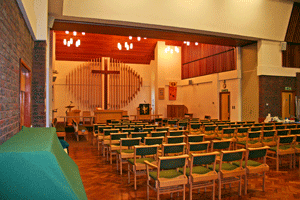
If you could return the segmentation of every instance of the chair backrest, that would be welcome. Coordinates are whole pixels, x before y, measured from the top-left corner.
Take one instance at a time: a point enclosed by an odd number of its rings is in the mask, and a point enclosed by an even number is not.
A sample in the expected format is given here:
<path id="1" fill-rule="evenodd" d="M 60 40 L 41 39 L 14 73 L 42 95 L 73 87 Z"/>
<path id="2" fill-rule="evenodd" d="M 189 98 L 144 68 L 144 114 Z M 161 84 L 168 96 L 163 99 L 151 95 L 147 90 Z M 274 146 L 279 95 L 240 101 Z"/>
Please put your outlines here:
<path id="1" fill-rule="evenodd" d="M 112 133 L 118 133 L 119 131 L 119 129 L 103 129 L 104 136 L 108 136 Z"/>
<path id="2" fill-rule="evenodd" d="M 149 127 L 147 128 L 143 128 L 143 131 L 146 132 L 151 133 L 152 130 L 153 132 L 154 128 L 153 127 Z"/>
<path id="3" fill-rule="evenodd" d="M 122 138 L 127 138 L 128 134 L 129 133 L 111 133 L 110 136 L 110 142 L 114 141 L 119 140 Z"/>
<path id="4" fill-rule="evenodd" d="M 206 153 L 196 154 L 192 153 L 191 155 L 190 164 L 190 174 L 192 174 L 192 172 L 193 166 L 200 165 L 213 165 L 213 171 L 215 171 L 215 168 L 217 155 L 219 155 L 219 152 L 209 152 L 211 153 Z"/>
<path id="5" fill-rule="evenodd" d="M 221 153 L 220 161 L 221 159 L 220 166 L 220 170 L 222 165 L 223 162 L 227 162 L 240 161 L 240 166 L 242 166 L 242 162 L 245 156 L 244 155 L 246 151 L 245 149 L 237 149 L 239 150 L 223 151 Z"/>
<path id="6" fill-rule="evenodd" d="M 204 131 L 207 132 L 211 131 L 215 131 L 215 130 L 217 126 L 215 125 L 205 125 L 204 127 Z"/>
<path id="7" fill-rule="evenodd" d="M 99 127 L 107 126 L 104 124 L 93 124 L 93 131 L 96 132 L 94 131 L 99 132 Z M 102 131 L 103 133 L 103 130 Z"/>
<path id="8" fill-rule="evenodd" d="M 147 137 L 148 132 L 132 132 L 131 135 L 132 138 L 136 138 L 140 137 L 141 138 L 141 142 L 144 143 L 144 138 Z"/>
<path id="9" fill-rule="evenodd" d="M 168 133 L 169 129 L 168 127 L 167 127 L 156 127 L 156 131 L 167 131 Z"/>
<path id="10" fill-rule="evenodd" d="M 151 133 L 151 137 L 166 137 L 167 131 L 152 131 Z"/>
<path id="11" fill-rule="evenodd" d="M 267 123 L 263 123 L 263 126 L 274 126 L 274 123 L 273 122 L 269 122 Z"/>
<path id="12" fill-rule="evenodd" d="M 263 123 L 254 123 L 253 126 L 263 126 Z"/>
<path id="13" fill-rule="evenodd" d="M 243 127 L 252 127 L 252 124 L 243 124 Z"/>
<path id="14" fill-rule="evenodd" d="M 295 124 L 287 124 L 286 127 L 286 129 L 290 129 L 297 128 L 297 125 Z"/>
<path id="15" fill-rule="evenodd" d="M 131 147 L 138 145 L 140 145 L 141 141 L 141 138 L 120 138 L 120 149 L 122 149 L 122 146 Z"/>
<path id="16" fill-rule="evenodd" d="M 200 123 L 191 123 L 190 125 L 191 129 L 200 129 L 201 125 Z"/>
<path id="17" fill-rule="evenodd" d="M 250 140 L 255 140 L 260 139 L 262 132 L 263 131 L 249 131 L 247 135 L 247 139 Z"/>
<path id="18" fill-rule="evenodd" d="M 187 149 L 187 153 L 189 154 L 193 152 L 197 152 L 204 151 L 207 153 L 208 151 L 210 142 L 209 141 L 206 141 L 202 142 L 188 142 Z"/>
<path id="19" fill-rule="evenodd" d="M 177 120 L 168 120 L 168 125 L 176 125 L 177 124 Z"/>
<path id="20" fill-rule="evenodd" d="M 236 124 L 245 124 L 247 122 L 243 121 L 240 121 L 236 122 Z"/>
<path id="21" fill-rule="evenodd" d="M 272 126 L 263 126 L 263 130 L 273 130 L 275 128 Z"/>
<path id="22" fill-rule="evenodd" d="M 265 158 L 267 153 L 267 150 L 271 147 L 267 146 L 263 146 L 265 147 L 249 148 L 247 149 L 246 158 L 246 160 L 250 159 Z"/>
<path id="23" fill-rule="evenodd" d="M 134 128 L 125 128 L 121 130 L 123 131 L 121 132 L 126 133 L 127 132 L 130 136 L 133 131 L 134 133 Z"/>
<path id="24" fill-rule="evenodd" d="M 212 140 L 211 143 L 211 151 L 215 151 L 215 150 L 219 151 L 224 150 L 229 150 L 231 146 L 231 140 Z"/>
<path id="25" fill-rule="evenodd" d="M 169 135 L 172 136 L 180 136 L 184 134 L 184 130 L 171 130 L 173 131 L 169 131 Z"/>
<path id="26" fill-rule="evenodd" d="M 187 135 L 187 140 L 188 138 L 187 142 L 202 142 L 204 139 L 204 134 L 201 134 L 197 135 Z"/>
<path id="27" fill-rule="evenodd" d="M 170 144 L 179 143 L 183 143 L 185 138 L 185 136 L 183 135 L 181 136 L 167 136 L 167 143 Z"/>
<path id="28" fill-rule="evenodd" d="M 247 124 L 252 124 L 252 125 L 256 122 L 254 121 L 246 121 Z"/>
<path id="29" fill-rule="evenodd" d="M 236 128 L 241 127 L 241 124 L 231 124 L 230 127 L 232 128 Z"/>
<path id="30" fill-rule="evenodd" d="M 293 135 L 299 135 L 300 133 L 300 128 L 293 128 L 295 129 L 290 129 L 290 134 Z"/>
<path id="31" fill-rule="evenodd" d="M 237 129 L 237 134 L 242 133 L 247 133 L 249 129 L 248 127 L 240 127 L 238 128 Z"/>
<path id="32" fill-rule="evenodd" d="M 181 127 L 187 127 L 188 126 L 188 122 L 178 122 L 178 126 Z"/>
<path id="33" fill-rule="evenodd" d="M 285 129 L 286 128 L 285 125 L 276 125 L 275 128 L 277 130 L 281 129 Z"/>
<path id="34" fill-rule="evenodd" d="M 300 134 L 296 135 L 296 141 L 299 145 L 300 141 Z"/>
<path id="35" fill-rule="evenodd" d="M 276 122 L 273 124 L 278 125 L 282 125 L 284 123 L 280 122 Z"/>
<path id="36" fill-rule="evenodd" d="M 145 144 L 146 145 L 159 145 L 163 144 L 164 137 L 146 137 L 144 138 Z"/>
<path id="37" fill-rule="evenodd" d="M 225 128 L 229 128 L 229 125 L 218 125 L 218 130 L 221 131 Z"/>
<path id="38" fill-rule="evenodd" d="M 233 136 L 235 132 L 236 129 L 234 128 L 223 128 L 222 133 L 223 136 L 224 134 L 227 135 Z"/>
<path id="39" fill-rule="evenodd" d="M 128 128 L 128 125 L 123 125 L 119 126 L 114 126 L 115 129 L 119 129 L 120 131 L 124 128 Z"/>
<path id="40" fill-rule="evenodd" d="M 156 125 L 151 125 L 147 124 L 149 125 L 145 125 L 145 128 L 152 128 L 154 129 L 158 126 Z"/>
<path id="41" fill-rule="evenodd" d="M 159 157 L 158 160 L 158 172 L 161 170 L 167 170 L 172 169 L 183 168 L 184 175 L 186 171 L 186 162 L 189 156 L 187 155 L 180 155 L 182 156 L 177 156 Z M 159 173 L 157 174 L 157 178 L 159 178 Z"/>
<path id="42" fill-rule="evenodd" d="M 255 127 L 251 127 L 250 130 L 252 132 L 261 131 L 262 130 L 262 126 L 253 126 Z"/>
<path id="43" fill-rule="evenodd" d="M 98 126 L 98 131 L 101 133 L 105 132 L 104 131 L 104 129 L 112 129 L 112 126 Z"/>
<path id="44" fill-rule="evenodd" d="M 294 142 L 296 136 L 294 135 L 289 135 L 287 136 L 279 136 L 278 138 L 277 145 L 285 145 L 290 144 Z"/>
<path id="45" fill-rule="evenodd" d="M 289 130 L 287 129 L 277 129 L 277 136 L 285 136 L 289 134 Z"/>
<path id="46" fill-rule="evenodd" d="M 158 149 L 159 145 L 153 145 L 149 146 L 147 145 L 143 145 L 141 146 L 134 146 L 134 163 L 136 163 L 136 159 L 140 157 L 148 156 L 152 156 L 151 155 L 155 157 L 156 159 L 158 156 Z"/>
<path id="47" fill-rule="evenodd" d="M 185 149 L 184 149 L 186 145 L 186 143 L 179 143 L 175 144 L 162 144 L 162 156 L 165 156 L 167 154 L 177 154 L 181 153 L 183 154 Z"/>
<path id="48" fill-rule="evenodd" d="M 276 133 L 276 130 L 264 130 L 263 133 L 263 138 L 270 137 L 275 137 Z"/>

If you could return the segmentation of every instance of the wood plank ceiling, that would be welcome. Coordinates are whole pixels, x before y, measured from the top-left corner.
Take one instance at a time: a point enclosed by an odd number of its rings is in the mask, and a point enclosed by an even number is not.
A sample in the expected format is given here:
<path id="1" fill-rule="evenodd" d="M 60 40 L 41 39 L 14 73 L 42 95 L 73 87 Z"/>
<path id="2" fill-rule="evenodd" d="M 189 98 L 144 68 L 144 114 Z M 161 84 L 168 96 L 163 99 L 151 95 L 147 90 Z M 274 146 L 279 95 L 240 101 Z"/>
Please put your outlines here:
<path id="1" fill-rule="evenodd" d="M 136 28 L 134 27 L 126 27 L 108 26 L 93 24 L 55 21 L 52 29 L 56 34 L 56 60 L 81 61 L 87 61 L 101 57 L 109 57 L 120 60 L 125 63 L 146 64 L 150 64 L 151 60 L 154 60 L 154 52 L 157 41 L 165 41 L 166 45 L 181 46 L 183 45 L 183 41 L 191 41 L 191 45 L 195 42 L 228 46 L 241 46 L 253 43 L 253 41 L 220 37 L 195 34 L 183 33 L 178 32 Z M 73 45 L 68 46 L 63 43 L 64 39 L 69 40 L 73 38 Z M 125 42 L 133 44 L 133 48 L 128 50 L 125 47 Z M 79 47 L 75 47 L 75 43 L 79 38 L 81 42 Z M 122 50 L 118 50 L 118 43 L 122 44 Z M 73 36 L 73 31 L 77 31 L 77 35 Z M 138 36 L 142 37 L 140 41 L 136 40 Z M 66 30 L 70 31 L 69 34 L 64 33 Z M 129 39 L 129 36 L 133 36 L 132 40 Z M 85 31 L 85 35 L 81 34 Z"/>

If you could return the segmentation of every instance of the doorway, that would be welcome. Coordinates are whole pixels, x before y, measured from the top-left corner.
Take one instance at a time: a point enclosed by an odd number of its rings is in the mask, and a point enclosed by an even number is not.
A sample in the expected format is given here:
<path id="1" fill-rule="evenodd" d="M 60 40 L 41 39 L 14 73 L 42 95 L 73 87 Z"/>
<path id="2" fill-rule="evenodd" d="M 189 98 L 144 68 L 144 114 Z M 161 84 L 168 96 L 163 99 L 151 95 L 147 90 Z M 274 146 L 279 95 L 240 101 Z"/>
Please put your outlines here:
<path id="1" fill-rule="evenodd" d="M 225 121 L 230 120 L 230 92 L 220 92 L 220 103 L 219 101 L 220 109 L 220 119 L 221 121 Z"/>
<path id="2" fill-rule="evenodd" d="M 20 128 L 21 130 L 22 126 L 30 127 L 31 125 L 31 79 L 31 70 L 25 63 L 21 58 L 20 61 L 20 84 L 19 88 L 20 94 L 19 92 L 20 100 Z"/>
<path id="3" fill-rule="evenodd" d="M 289 91 L 290 92 L 284 91 L 282 93 L 282 117 L 283 119 L 293 117 L 291 116 L 295 117 L 295 92 Z"/>

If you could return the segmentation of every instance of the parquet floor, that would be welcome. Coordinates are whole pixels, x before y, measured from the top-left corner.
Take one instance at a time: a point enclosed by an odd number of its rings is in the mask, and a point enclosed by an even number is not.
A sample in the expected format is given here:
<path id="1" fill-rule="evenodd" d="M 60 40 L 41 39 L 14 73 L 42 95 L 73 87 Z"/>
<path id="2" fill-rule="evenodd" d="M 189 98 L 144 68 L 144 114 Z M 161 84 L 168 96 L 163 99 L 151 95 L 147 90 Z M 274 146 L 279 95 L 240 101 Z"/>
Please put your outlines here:
<path id="1" fill-rule="evenodd" d="M 115 161 L 114 161 L 112 166 L 105 160 L 97 149 L 97 146 L 92 146 L 91 140 L 87 141 L 81 137 L 79 142 L 76 141 L 75 136 L 69 135 L 67 137 L 67 141 L 70 145 L 69 150 L 69 154 L 78 166 L 86 193 L 89 200 L 104 199 L 113 200 L 142 199 L 146 199 L 146 176 L 137 177 L 137 190 L 133 190 L 133 177 L 130 184 L 127 183 L 127 164 L 123 164 L 123 176 L 117 173 Z M 262 193 L 262 179 L 250 179 L 248 183 L 248 194 L 240 197 L 238 195 L 238 184 L 232 184 L 232 187 L 226 186 L 226 189 L 222 188 L 222 199 L 226 200 L 241 199 L 261 200 L 259 199 L 285 200 L 300 199 L 300 173 L 298 165 L 296 165 L 296 169 L 289 169 L 289 166 L 284 164 L 280 168 L 279 172 L 275 172 L 275 161 L 271 160 L 266 160 L 270 167 L 270 171 L 266 174 L 266 191 Z M 193 193 L 193 199 L 211 199 L 211 189 L 207 189 L 206 194 L 202 188 L 199 195 L 196 189 Z M 150 190 L 150 199 L 156 199 L 155 193 Z M 169 194 L 159 196 L 163 199 L 171 199 Z M 182 193 L 178 197 L 175 193 L 172 199 L 182 199 Z M 186 199 L 188 199 L 188 189 L 186 189 Z"/>

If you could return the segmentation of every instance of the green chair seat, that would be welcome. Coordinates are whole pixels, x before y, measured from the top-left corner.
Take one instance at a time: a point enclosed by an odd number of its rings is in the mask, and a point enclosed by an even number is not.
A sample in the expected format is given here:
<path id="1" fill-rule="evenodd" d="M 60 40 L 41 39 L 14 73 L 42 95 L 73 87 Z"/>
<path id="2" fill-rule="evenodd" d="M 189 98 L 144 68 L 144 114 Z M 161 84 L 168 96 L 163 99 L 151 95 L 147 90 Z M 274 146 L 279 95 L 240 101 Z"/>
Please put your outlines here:
<path id="1" fill-rule="evenodd" d="M 134 150 L 132 149 L 126 149 L 122 150 L 122 153 L 134 153 Z M 120 154 L 120 150 L 117 150 L 117 153 Z"/>
<path id="2" fill-rule="evenodd" d="M 255 144 L 259 142 L 260 141 L 254 140 L 250 140 L 249 142 L 248 140 L 248 144 Z M 240 141 L 236 143 L 239 144 L 246 145 L 247 142 L 246 141 Z"/>
<path id="3" fill-rule="evenodd" d="M 222 163 L 222 170 L 224 170 L 228 171 L 233 170 L 237 168 L 238 168 L 238 166 L 228 163 Z M 217 163 L 215 170 L 218 172 L 219 172 L 219 166 Z M 213 169 L 213 165 L 208 165 L 208 168 L 212 170 Z"/>
<path id="4" fill-rule="evenodd" d="M 292 147 L 289 145 L 282 145 L 284 146 L 279 146 L 279 149 L 282 150 L 286 150 Z M 277 149 L 277 146 L 273 146 L 275 147 L 270 147 L 269 151 L 270 150 L 271 151 L 275 151 L 276 153 Z"/>
<path id="5" fill-rule="evenodd" d="M 262 163 L 251 160 L 248 160 L 247 166 L 249 166 L 256 167 L 261 165 Z M 232 164 L 237 166 L 240 167 L 240 162 L 238 161 L 234 162 Z M 242 161 L 242 167 L 245 168 L 245 161 Z"/>
<path id="6" fill-rule="evenodd" d="M 212 171 L 211 169 L 201 166 L 196 166 L 194 167 L 193 168 L 193 175 L 194 173 L 197 174 L 205 174 Z M 190 168 L 186 168 L 186 175 L 189 176 L 190 176 Z M 183 168 L 180 168 L 179 170 L 182 174 L 183 172 Z"/>
<path id="7" fill-rule="evenodd" d="M 168 170 L 160 171 L 160 178 L 175 178 L 181 175 L 183 175 L 183 173 L 181 173 L 181 172 L 174 169 L 170 169 L 172 170 Z M 149 176 L 155 180 L 157 180 L 157 171 L 151 171 L 153 172 L 149 172 Z"/>
<path id="8" fill-rule="evenodd" d="M 270 138 L 271 139 L 266 139 L 262 141 L 265 142 L 265 143 L 274 141 L 274 140 Z"/>
<path id="9" fill-rule="evenodd" d="M 152 162 L 156 160 L 152 158 L 139 158 L 141 159 L 136 159 L 136 163 L 140 163 L 142 164 L 145 162 L 143 161 L 147 161 L 151 163 Z M 134 164 L 134 159 L 128 159 L 128 162 L 132 164 L 133 166 Z"/>

